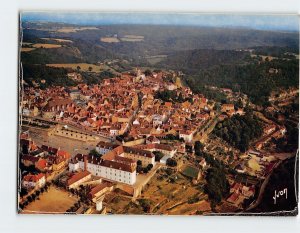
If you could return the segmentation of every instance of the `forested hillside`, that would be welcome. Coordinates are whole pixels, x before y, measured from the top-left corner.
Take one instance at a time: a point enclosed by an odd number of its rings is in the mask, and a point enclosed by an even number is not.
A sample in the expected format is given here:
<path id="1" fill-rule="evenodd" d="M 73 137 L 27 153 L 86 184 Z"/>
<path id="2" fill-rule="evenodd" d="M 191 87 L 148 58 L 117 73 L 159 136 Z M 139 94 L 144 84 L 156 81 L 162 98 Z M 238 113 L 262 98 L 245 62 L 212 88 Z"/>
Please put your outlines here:
<path id="1" fill-rule="evenodd" d="M 210 85 L 220 87 L 231 88 L 235 91 L 240 91 L 248 95 L 251 101 L 257 104 L 262 105 L 267 104 L 267 100 L 272 90 L 275 90 L 280 88 L 297 87 L 299 84 L 299 77 L 298 79 L 299 67 L 298 60 L 295 59 L 291 60 L 280 60 L 276 59 L 271 61 L 259 63 L 255 62 L 245 65 L 226 65 L 222 64 L 206 69 L 199 70 L 197 73 L 187 76 L 186 81 L 191 88 L 196 91 L 203 89 L 203 85 Z M 277 69 L 279 73 L 269 73 L 270 68 Z"/>

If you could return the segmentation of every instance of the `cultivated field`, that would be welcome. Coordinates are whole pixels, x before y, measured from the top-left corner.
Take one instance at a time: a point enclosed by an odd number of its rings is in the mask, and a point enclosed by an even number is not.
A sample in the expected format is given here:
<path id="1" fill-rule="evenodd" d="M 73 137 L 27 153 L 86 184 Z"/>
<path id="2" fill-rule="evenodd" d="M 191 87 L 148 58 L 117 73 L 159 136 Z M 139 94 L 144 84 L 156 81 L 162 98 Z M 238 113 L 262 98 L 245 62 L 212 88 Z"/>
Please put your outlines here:
<path id="1" fill-rule="evenodd" d="M 117 38 L 115 37 L 114 37 L 101 37 L 100 40 L 101 42 L 110 43 L 117 43 L 121 41 Z"/>
<path id="2" fill-rule="evenodd" d="M 186 165 L 183 170 L 182 173 L 186 176 L 192 178 L 197 178 L 199 170 L 196 168 L 192 166 Z"/>
<path id="3" fill-rule="evenodd" d="M 61 47 L 61 45 L 55 44 L 46 44 L 39 43 L 31 45 L 35 48 L 44 48 L 48 49 L 57 48 Z"/>
<path id="4" fill-rule="evenodd" d="M 45 192 L 39 196 L 39 201 L 38 199 L 29 204 L 22 212 L 23 213 L 63 213 L 72 206 L 78 201 L 77 197 L 73 196 L 72 196 L 67 192 L 63 190 L 57 188 L 51 185 L 48 191 L 49 192 Z"/>
<path id="5" fill-rule="evenodd" d="M 114 213 L 125 214 L 146 214 L 149 212 L 144 212 L 143 208 L 140 203 L 141 200 L 151 204 L 149 214 L 185 215 L 194 214 L 198 211 L 202 212 L 210 212 L 210 203 L 206 200 L 206 196 L 200 188 L 192 185 L 190 180 L 178 173 L 174 173 L 170 175 L 166 175 L 164 171 L 159 171 L 151 180 L 142 193 L 142 195 L 136 200 L 134 202 L 120 194 L 112 193 L 106 199 L 108 209 Z M 170 182 L 170 178 L 176 180 Z"/>
<path id="6" fill-rule="evenodd" d="M 162 61 L 168 56 L 166 55 L 156 55 L 154 56 L 149 56 L 145 57 L 150 64 L 152 64 L 152 65 Z"/>
<path id="7" fill-rule="evenodd" d="M 61 28 L 56 30 L 57 32 L 66 33 L 70 33 L 79 31 L 88 30 L 100 30 L 96 27 L 63 27 Z"/>
<path id="8" fill-rule="evenodd" d="M 120 39 L 116 37 L 101 37 L 100 40 L 101 42 L 110 43 L 119 43 L 120 41 L 125 42 L 139 42 L 144 40 L 144 36 L 132 35 L 126 35 L 121 38 Z"/>
<path id="9" fill-rule="evenodd" d="M 92 67 L 92 72 L 99 72 L 103 71 L 103 67 L 99 65 L 90 64 L 86 63 L 69 63 L 67 64 L 48 64 L 46 65 L 52 67 L 67 68 L 71 68 L 75 70 L 76 70 L 78 65 L 80 68 L 80 70 L 85 71 L 89 71 L 89 67 Z"/>
<path id="10" fill-rule="evenodd" d="M 120 41 L 131 42 L 139 42 L 144 40 L 144 36 L 134 35 L 126 35 L 120 39 L 122 40 Z"/>
<path id="11" fill-rule="evenodd" d="M 73 42 L 74 41 L 65 39 L 51 38 L 42 38 L 40 39 L 47 40 L 51 40 L 49 41 L 53 40 L 58 42 L 73 43 Z"/>
<path id="12" fill-rule="evenodd" d="M 21 50 L 21 52 L 29 52 L 36 49 L 37 48 L 28 48 L 22 47 Z"/>
<path id="13" fill-rule="evenodd" d="M 95 27 L 62 27 L 57 29 L 55 28 L 32 28 L 29 27 L 25 29 L 32 29 L 40 31 L 46 31 L 52 33 L 52 32 L 69 33 L 73 33 L 78 31 L 89 30 L 99 30 L 99 28 Z"/>

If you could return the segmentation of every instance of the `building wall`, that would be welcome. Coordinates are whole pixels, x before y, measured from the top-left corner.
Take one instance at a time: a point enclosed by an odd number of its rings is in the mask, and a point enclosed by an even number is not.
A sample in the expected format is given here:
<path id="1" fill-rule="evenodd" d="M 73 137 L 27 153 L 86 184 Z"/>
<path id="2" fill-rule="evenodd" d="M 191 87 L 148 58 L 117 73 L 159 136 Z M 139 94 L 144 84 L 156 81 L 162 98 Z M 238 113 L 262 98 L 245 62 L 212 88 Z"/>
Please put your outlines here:
<path id="1" fill-rule="evenodd" d="M 110 136 L 115 136 L 119 135 L 119 130 L 110 130 Z"/>
<path id="2" fill-rule="evenodd" d="M 98 176 L 104 177 L 104 178 L 115 181 L 132 185 L 133 184 L 136 182 L 136 173 L 135 171 L 132 173 L 125 171 L 117 169 L 111 168 L 106 167 L 94 164 L 87 163 L 87 170 L 93 174 L 93 175 Z"/>
<path id="3" fill-rule="evenodd" d="M 44 176 L 36 182 L 24 181 L 22 183 L 23 187 L 28 188 L 32 188 L 36 187 L 40 188 L 44 186 L 46 182 L 45 176 Z"/>
<path id="4" fill-rule="evenodd" d="M 97 164 L 87 163 L 87 171 L 88 171 L 93 175 L 98 176 L 111 180 L 115 181 L 132 185 L 136 182 L 136 171 L 135 171 L 132 173 L 125 171 L 117 169 L 105 167 Z M 76 170 L 80 169 L 84 170 L 84 162 L 80 161 L 78 163 L 78 167 L 76 166 L 77 169 Z M 73 169 L 72 165 L 71 166 Z"/>
<path id="5" fill-rule="evenodd" d="M 152 157 L 152 158 L 141 155 L 129 153 L 124 153 L 119 156 L 124 156 L 124 157 L 132 159 L 136 161 L 140 160 L 144 166 L 145 165 L 152 164 L 154 167 L 155 163 L 155 157 Z"/>
<path id="6" fill-rule="evenodd" d="M 125 142 L 122 144 L 125 146 L 130 146 L 128 147 L 142 144 L 146 141 L 145 140 L 143 137 L 142 139 L 138 139 L 133 141 Z"/>
<path id="7" fill-rule="evenodd" d="M 34 188 L 36 184 L 37 183 L 33 182 L 23 181 L 22 185 L 24 186 L 22 187 L 29 188 Z"/>
<path id="8" fill-rule="evenodd" d="M 106 187 L 100 191 L 96 193 L 94 198 L 97 198 L 101 196 L 105 193 L 113 190 L 114 187 L 112 186 L 110 187 Z"/>
<path id="9" fill-rule="evenodd" d="M 56 128 L 54 132 L 55 135 L 61 136 L 73 139 L 84 141 L 91 141 L 100 140 L 100 138 L 94 135 L 86 134 L 74 131 L 64 130 L 66 129 L 60 129 Z"/>
<path id="10" fill-rule="evenodd" d="M 173 157 L 175 155 L 176 151 L 177 150 L 174 150 L 170 151 L 156 148 L 154 149 L 147 150 L 152 152 L 155 151 L 159 151 L 166 155 L 170 155 L 168 156 Z"/>
<path id="11" fill-rule="evenodd" d="M 103 155 L 107 153 L 112 150 L 112 149 L 97 147 L 96 146 L 96 151 L 99 153 Z"/>
<path id="12" fill-rule="evenodd" d="M 102 201 L 98 201 L 97 203 L 96 201 L 96 209 L 97 211 L 101 211 L 103 206 L 102 205 Z"/>
<path id="13" fill-rule="evenodd" d="M 79 163 L 74 163 L 76 164 L 70 163 L 69 164 L 69 171 L 73 172 L 78 170 L 79 168 Z"/>
<path id="14" fill-rule="evenodd" d="M 189 135 L 181 134 L 180 133 L 179 138 L 183 138 L 185 142 L 191 142 L 193 138 L 193 135 L 191 134 Z"/>
<path id="15" fill-rule="evenodd" d="M 84 177 L 76 182 L 70 185 L 69 184 L 69 188 L 76 188 L 77 187 L 84 182 L 90 179 L 91 178 L 91 174 L 87 175 L 89 176 Z"/>
<path id="16" fill-rule="evenodd" d="M 61 162 L 57 164 L 53 164 L 53 169 L 54 171 L 62 169 L 65 165 L 65 161 L 61 161 Z"/>

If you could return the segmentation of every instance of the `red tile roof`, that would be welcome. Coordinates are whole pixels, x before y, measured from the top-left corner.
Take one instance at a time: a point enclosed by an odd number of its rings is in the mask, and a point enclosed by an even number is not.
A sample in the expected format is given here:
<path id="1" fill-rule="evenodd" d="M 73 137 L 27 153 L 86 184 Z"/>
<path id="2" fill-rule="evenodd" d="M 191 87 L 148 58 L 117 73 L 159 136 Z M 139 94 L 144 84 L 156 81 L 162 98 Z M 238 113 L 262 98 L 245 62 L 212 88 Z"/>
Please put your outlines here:
<path id="1" fill-rule="evenodd" d="M 83 171 L 83 172 L 78 173 L 72 176 L 67 182 L 68 186 L 73 184 L 74 183 L 90 175 L 91 173 L 87 171 Z"/>
<path id="2" fill-rule="evenodd" d="M 24 175 L 23 181 L 32 182 L 36 182 L 38 181 L 45 176 L 44 174 L 40 173 L 39 174 L 33 175 L 34 174 L 29 174 L 25 176 Z"/>

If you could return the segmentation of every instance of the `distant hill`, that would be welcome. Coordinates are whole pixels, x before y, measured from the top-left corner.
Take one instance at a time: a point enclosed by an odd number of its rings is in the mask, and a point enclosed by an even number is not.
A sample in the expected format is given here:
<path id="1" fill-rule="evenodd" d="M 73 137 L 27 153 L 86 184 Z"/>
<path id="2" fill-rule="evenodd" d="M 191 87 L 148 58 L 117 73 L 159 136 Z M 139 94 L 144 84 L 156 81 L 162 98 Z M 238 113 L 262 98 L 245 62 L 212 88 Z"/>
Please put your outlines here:
<path id="1" fill-rule="evenodd" d="M 194 74 L 195 73 L 202 69 L 205 69 L 219 65 L 245 64 L 250 57 L 249 52 L 229 50 L 222 50 L 204 49 L 199 50 L 190 50 L 178 52 L 171 53 L 166 59 L 155 65 L 162 68 L 164 67 L 170 69 L 179 69 L 186 73 Z"/>
<path id="2" fill-rule="evenodd" d="M 84 30 L 84 27 L 75 25 L 51 23 L 25 23 L 23 33 L 23 41 L 30 42 L 37 40 L 41 37 L 70 39 L 74 42 L 71 46 L 77 47 L 80 51 L 82 55 L 81 59 L 87 62 L 103 61 L 107 58 L 124 58 L 133 61 L 134 65 L 138 65 L 139 62 L 145 63 L 144 58 L 148 56 L 162 55 L 168 55 L 173 54 L 179 51 L 185 51 L 199 49 L 205 49 L 230 50 L 254 47 L 257 46 L 281 46 L 298 47 L 298 33 L 289 33 L 243 29 L 214 28 L 190 26 L 171 26 L 149 25 L 104 25 L 94 26 L 88 30 Z M 75 59 L 70 57 L 69 50 L 53 50 L 49 56 L 55 56 L 54 52 L 56 51 L 58 56 L 61 56 L 63 52 L 67 53 L 66 59 Z M 111 44 L 100 39 L 104 37 L 114 37 L 116 42 Z M 143 38 L 142 40 L 121 40 L 128 35 Z M 34 55 L 40 56 L 39 51 L 35 51 Z M 70 62 L 70 60 L 66 60 L 65 62 Z"/>

